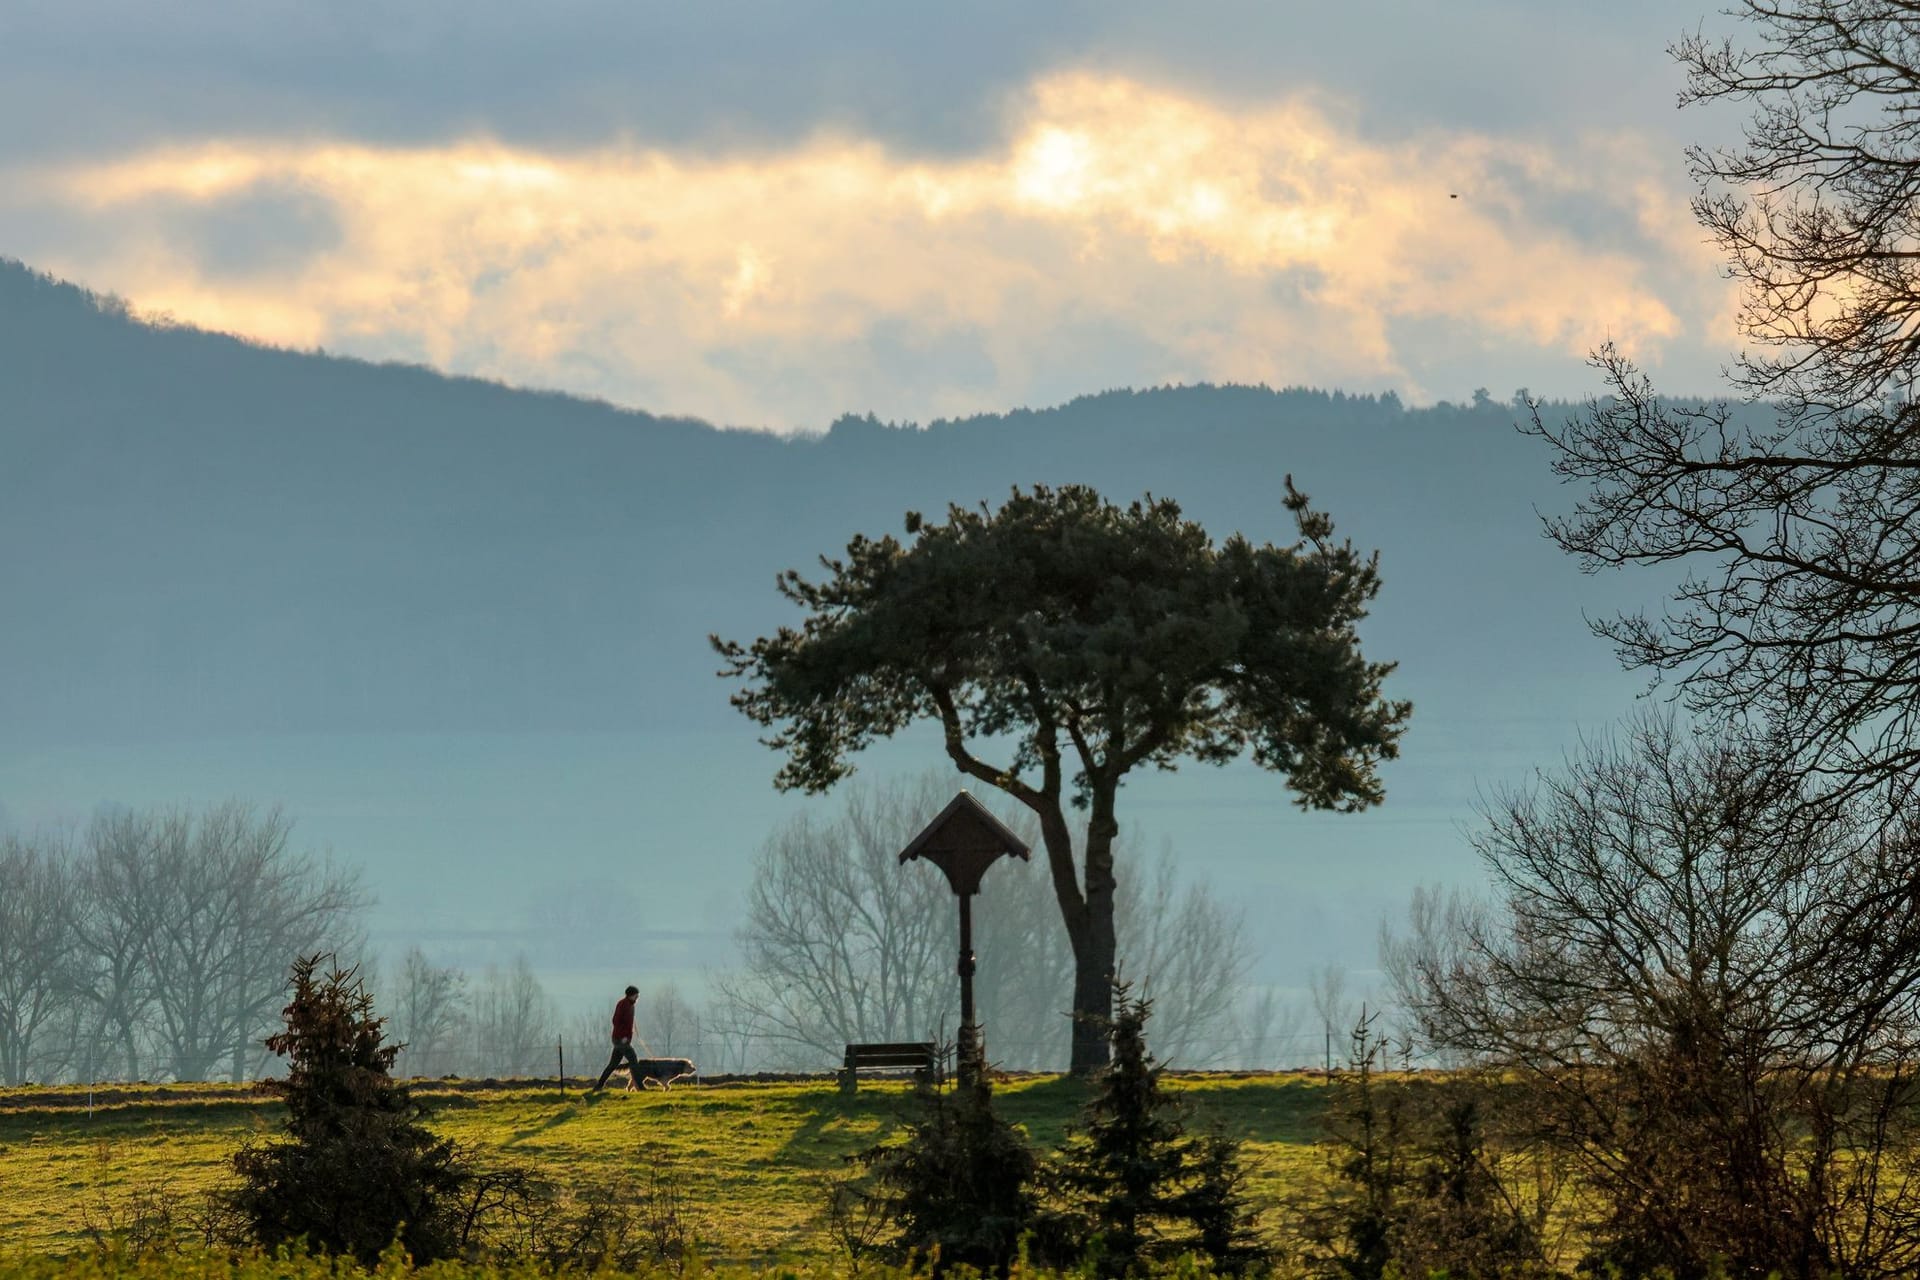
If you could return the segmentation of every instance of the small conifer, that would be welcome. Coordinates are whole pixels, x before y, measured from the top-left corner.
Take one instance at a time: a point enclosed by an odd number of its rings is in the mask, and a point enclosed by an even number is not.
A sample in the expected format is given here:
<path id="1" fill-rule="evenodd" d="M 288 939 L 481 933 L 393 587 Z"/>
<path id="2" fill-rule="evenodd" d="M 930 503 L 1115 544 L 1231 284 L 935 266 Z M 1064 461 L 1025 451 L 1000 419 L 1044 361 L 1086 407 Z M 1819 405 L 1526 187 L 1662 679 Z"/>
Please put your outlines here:
<path id="1" fill-rule="evenodd" d="M 1253 1217 L 1244 1194 L 1238 1142 L 1216 1133 L 1197 1138 L 1187 1134 L 1185 1109 L 1162 1085 L 1163 1070 L 1148 1050 L 1144 1028 L 1151 1014 L 1151 999 L 1133 997 L 1128 983 L 1115 983 L 1115 1014 L 1109 1025 L 1111 1056 L 1083 1113 L 1083 1127 L 1069 1137 L 1050 1173 L 1062 1206 L 1041 1231 L 1048 1251 L 1090 1253 L 1103 1275 L 1122 1276 L 1143 1270 L 1149 1262 L 1191 1252 L 1205 1253 L 1217 1267 L 1240 1270 L 1267 1256 L 1253 1235 Z"/>
<path id="2" fill-rule="evenodd" d="M 982 1273 L 1006 1275 L 1018 1256 L 1021 1241 L 1034 1222 L 1036 1158 L 1020 1132 L 998 1116 L 992 1107 L 990 1084 L 983 1078 L 947 1094 L 923 1091 L 920 1115 L 907 1121 L 905 1141 L 873 1148 L 855 1158 L 873 1173 L 872 1205 L 878 1219 L 892 1224 L 892 1234 L 879 1250 L 895 1261 L 929 1266 L 936 1275 L 958 1265 Z"/>
<path id="3" fill-rule="evenodd" d="M 389 1072 L 400 1047 L 384 1041 L 384 1020 L 374 1014 L 372 999 L 353 969 L 318 971 L 323 955 L 301 957 L 292 967 L 293 997 L 283 1012 L 284 1028 L 266 1041 L 267 1047 L 288 1060 L 287 1077 L 261 1084 L 284 1099 L 287 1109 L 282 1141 L 246 1144 L 232 1159 L 242 1181 L 231 1197 L 261 1245 L 302 1244 L 330 1253 L 350 1255 L 369 1267 L 396 1241 L 419 1263 L 457 1253 L 459 1217 L 455 1206 L 470 1177 L 452 1142 L 436 1137 L 421 1122 L 425 1110 Z"/>

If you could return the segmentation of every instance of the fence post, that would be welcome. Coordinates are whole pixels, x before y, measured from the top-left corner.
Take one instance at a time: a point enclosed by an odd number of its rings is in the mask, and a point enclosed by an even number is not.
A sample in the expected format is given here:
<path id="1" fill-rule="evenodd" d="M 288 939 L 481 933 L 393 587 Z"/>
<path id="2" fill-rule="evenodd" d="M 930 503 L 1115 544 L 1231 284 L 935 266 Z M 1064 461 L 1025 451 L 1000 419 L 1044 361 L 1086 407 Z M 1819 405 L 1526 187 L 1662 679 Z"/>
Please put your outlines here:
<path id="1" fill-rule="evenodd" d="M 560 1094 L 564 1100 L 566 1094 L 566 1079 L 564 1063 L 564 1044 L 563 1037 L 556 1037 L 556 1046 L 558 1065 L 558 1079 Z"/>

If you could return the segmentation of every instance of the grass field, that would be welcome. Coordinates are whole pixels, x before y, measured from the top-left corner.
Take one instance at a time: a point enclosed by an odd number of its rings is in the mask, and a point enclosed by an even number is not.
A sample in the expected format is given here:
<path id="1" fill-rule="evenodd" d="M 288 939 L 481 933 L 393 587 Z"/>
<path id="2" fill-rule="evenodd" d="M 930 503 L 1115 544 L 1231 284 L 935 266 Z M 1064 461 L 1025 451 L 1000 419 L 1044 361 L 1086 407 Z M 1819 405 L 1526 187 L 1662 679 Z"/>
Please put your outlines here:
<path id="1" fill-rule="evenodd" d="M 845 1169 L 843 1157 L 891 1133 L 912 1103 L 904 1085 L 868 1082 L 854 1098 L 843 1098 L 830 1080 L 678 1086 L 673 1091 L 561 1097 L 553 1084 L 419 1090 L 434 1108 L 432 1127 L 480 1152 L 529 1164 L 558 1179 L 613 1176 L 665 1158 L 691 1198 L 705 1253 L 716 1260 L 749 1261 L 822 1255 L 829 1248 L 818 1215 L 820 1178 Z M 62 1252 L 85 1242 L 87 1217 L 155 1186 L 190 1194 L 226 1180 L 230 1155 L 248 1136 L 272 1134 L 279 1120 L 278 1104 L 223 1086 L 143 1086 L 92 1110 L 68 1089 L 0 1090 L 0 1251 Z M 1326 1158 L 1316 1146 L 1327 1089 L 1317 1077 L 1263 1074 L 1173 1077 L 1169 1085 L 1192 1105 L 1196 1125 L 1216 1124 L 1246 1141 L 1253 1188 L 1270 1231 L 1281 1231 L 1284 1196 L 1326 1176 Z M 1084 1098 L 1080 1084 L 1057 1076 L 1008 1081 L 995 1091 L 999 1110 L 1042 1148 L 1056 1145 Z"/>

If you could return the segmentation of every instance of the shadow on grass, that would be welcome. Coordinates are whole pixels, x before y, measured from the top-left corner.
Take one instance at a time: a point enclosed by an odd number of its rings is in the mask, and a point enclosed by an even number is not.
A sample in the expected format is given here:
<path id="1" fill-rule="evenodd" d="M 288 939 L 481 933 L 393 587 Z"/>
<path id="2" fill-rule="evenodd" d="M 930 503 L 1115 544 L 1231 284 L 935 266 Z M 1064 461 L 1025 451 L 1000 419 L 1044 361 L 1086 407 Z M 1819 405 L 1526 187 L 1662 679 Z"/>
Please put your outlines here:
<path id="1" fill-rule="evenodd" d="M 537 1124 L 513 1130 L 499 1145 L 503 1149 L 511 1148 L 581 1118 L 585 1113 L 588 1104 L 582 1101 L 570 1101 L 561 1105 L 551 1114 Z"/>
<path id="2" fill-rule="evenodd" d="M 919 1109 L 919 1100 L 911 1089 L 869 1087 L 851 1096 L 840 1093 L 836 1085 L 792 1099 L 789 1105 L 801 1114 L 800 1122 L 774 1154 L 775 1161 L 820 1168 L 840 1169 L 843 1156 L 885 1140 Z"/>
<path id="3" fill-rule="evenodd" d="M 1261 1144 L 1311 1145 L 1323 1140 L 1327 1092 L 1324 1081 L 1291 1074 L 1232 1077 L 1166 1077 L 1166 1084 L 1173 1095 L 1189 1107 L 1188 1126 L 1197 1133 L 1217 1126 L 1229 1136 Z M 1034 1145 L 1048 1150 L 1059 1146 L 1070 1127 L 1076 1126 L 1093 1089 L 1078 1077 L 1060 1076 L 1011 1081 L 996 1088 L 995 1107 L 1006 1120 L 1024 1127 Z"/>
<path id="4" fill-rule="evenodd" d="M 97 1108 L 90 1116 L 83 1108 L 37 1112 L 0 1110 L 0 1143 L 18 1142 L 36 1136 L 89 1140 L 101 1137 L 151 1135 L 173 1129 L 196 1131 L 231 1129 L 244 1132 L 279 1120 L 283 1109 L 277 1100 L 253 1101 L 228 1099 L 204 1101 L 182 1100 L 163 1103 L 135 1103 Z"/>
<path id="5" fill-rule="evenodd" d="M 1216 1125 L 1231 1136 L 1255 1142 L 1309 1146 L 1324 1140 L 1329 1092 L 1325 1081 L 1297 1076 L 1253 1077 L 1220 1083 L 1185 1095 L 1192 1101 L 1194 1128 Z"/>

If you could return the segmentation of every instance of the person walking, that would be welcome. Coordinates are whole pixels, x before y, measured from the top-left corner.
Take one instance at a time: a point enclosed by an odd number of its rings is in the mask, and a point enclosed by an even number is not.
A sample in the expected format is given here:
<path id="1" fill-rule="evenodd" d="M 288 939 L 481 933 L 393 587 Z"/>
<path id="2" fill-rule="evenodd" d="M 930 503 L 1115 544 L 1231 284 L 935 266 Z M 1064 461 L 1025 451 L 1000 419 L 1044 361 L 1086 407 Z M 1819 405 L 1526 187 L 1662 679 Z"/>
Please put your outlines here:
<path id="1" fill-rule="evenodd" d="M 634 1036 L 634 1008 L 639 991 L 637 987 L 629 985 L 625 990 L 624 998 L 616 1004 L 612 1019 L 612 1051 L 609 1061 L 596 1082 L 588 1092 L 593 1092 L 602 1089 L 610 1075 L 624 1063 L 628 1067 L 631 1079 L 637 1083 L 641 1074 L 640 1064 L 632 1043 Z"/>

